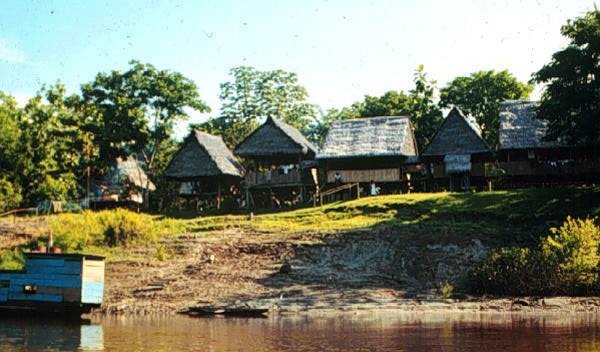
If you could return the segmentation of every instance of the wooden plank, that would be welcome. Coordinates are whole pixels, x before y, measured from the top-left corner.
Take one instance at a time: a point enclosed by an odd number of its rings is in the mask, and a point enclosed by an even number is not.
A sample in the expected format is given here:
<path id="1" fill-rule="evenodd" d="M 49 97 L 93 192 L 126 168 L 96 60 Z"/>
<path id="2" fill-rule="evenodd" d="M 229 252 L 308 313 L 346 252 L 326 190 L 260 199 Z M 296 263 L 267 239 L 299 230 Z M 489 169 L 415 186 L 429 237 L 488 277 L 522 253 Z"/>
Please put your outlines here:
<path id="1" fill-rule="evenodd" d="M 88 282 L 104 282 L 105 265 L 103 261 L 90 261 L 86 260 L 83 265 L 82 274 L 82 280 Z"/>
<path id="2" fill-rule="evenodd" d="M 44 259 L 38 258 L 29 258 L 27 261 L 25 267 L 27 271 L 31 268 L 42 267 L 60 267 L 64 266 L 65 262 L 63 258 Z"/>
<path id="3" fill-rule="evenodd" d="M 43 280 L 39 279 L 31 279 L 27 278 L 21 279 L 15 279 L 11 280 L 11 285 L 10 290 L 22 290 L 23 285 L 49 286 L 60 287 L 81 287 L 82 283 L 81 279 L 77 277 L 63 276 L 61 277 L 57 276 L 55 277 L 49 277 Z"/>
<path id="4" fill-rule="evenodd" d="M 97 282 L 83 282 L 82 289 L 81 303 L 95 303 L 100 304 L 102 303 L 103 295 L 104 284 Z"/>
<path id="5" fill-rule="evenodd" d="M 29 301 L 50 302 L 62 302 L 62 295 L 42 294 L 30 294 L 13 292 L 9 292 L 8 300 L 24 300 Z"/>

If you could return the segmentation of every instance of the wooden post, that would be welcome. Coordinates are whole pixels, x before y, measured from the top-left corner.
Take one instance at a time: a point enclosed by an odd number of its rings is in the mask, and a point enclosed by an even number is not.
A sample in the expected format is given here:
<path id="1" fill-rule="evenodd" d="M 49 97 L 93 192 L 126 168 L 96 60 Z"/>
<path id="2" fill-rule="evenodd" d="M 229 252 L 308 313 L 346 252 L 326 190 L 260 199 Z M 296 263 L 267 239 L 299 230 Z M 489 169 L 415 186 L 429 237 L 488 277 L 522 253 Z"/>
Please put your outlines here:
<path id="1" fill-rule="evenodd" d="M 221 210 L 220 209 L 220 207 L 221 203 L 220 205 L 221 199 L 220 201 L 221 195 L 221 186 L 220 181 L 218 181 L 218 185 L 217 200 L 217 209 Z"/>
<path id="2" fill-rule="evenodd" d="M 357 199 L 360 199 L 360 183 L 356 183 L 357 195 Z"/>
<path id="3" fill-rule="evenodd" d="M 246 187 L 246 206 L 249 210 L 250 208 L 250 195 L 249 195 L 250 193 L 247 186 Z"/>

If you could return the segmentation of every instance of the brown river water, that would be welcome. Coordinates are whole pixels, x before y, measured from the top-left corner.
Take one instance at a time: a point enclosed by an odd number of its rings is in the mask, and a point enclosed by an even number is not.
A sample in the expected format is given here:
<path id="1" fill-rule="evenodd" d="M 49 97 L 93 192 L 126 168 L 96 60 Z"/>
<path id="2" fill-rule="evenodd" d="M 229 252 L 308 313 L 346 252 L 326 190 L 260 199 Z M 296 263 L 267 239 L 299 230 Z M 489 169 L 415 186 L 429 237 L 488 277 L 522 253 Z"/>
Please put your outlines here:
<path id="1" fill-rule="evenodd" d="M 198 318 L 176 317 L 152 318 L 104 318 L 83 323 L 71 323 L 33 319 L 0 318 L 0 351 L 232 351 L 473 351 L 482 352 L 505 351 L 600 351 L 600 315 L 582 313 L 558 314 L 450 313 L 400 313 L 386 312 L 364 313 L 356 313 L 260 318 Z"/>

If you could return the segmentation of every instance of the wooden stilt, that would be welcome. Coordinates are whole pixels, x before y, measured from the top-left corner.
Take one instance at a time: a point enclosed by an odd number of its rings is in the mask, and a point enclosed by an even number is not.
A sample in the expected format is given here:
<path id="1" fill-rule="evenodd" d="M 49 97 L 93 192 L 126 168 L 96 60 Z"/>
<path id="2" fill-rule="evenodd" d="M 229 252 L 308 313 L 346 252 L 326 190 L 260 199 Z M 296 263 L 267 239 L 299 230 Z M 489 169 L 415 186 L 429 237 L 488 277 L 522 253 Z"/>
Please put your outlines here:
<path id="1" fill-rule="evenodd" d="M 221 185 L 219 180 L 218 185 L 217 200 L 216 205 L 217 203 L 217 209 L 221 210 L 220 209 L 221 201 Z"/>

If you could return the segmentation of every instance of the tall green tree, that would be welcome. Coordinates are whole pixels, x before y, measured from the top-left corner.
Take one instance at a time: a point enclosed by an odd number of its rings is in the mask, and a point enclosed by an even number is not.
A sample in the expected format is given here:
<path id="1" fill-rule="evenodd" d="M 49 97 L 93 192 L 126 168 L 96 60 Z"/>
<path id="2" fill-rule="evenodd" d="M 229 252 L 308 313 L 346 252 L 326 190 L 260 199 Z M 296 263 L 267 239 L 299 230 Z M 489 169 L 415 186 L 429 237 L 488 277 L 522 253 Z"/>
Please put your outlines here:
<path id="1" fill-rule="evenodd" d="M 83 170 L 85 166 L 85 151 L 86 139 L 90 139 L 82 130 L 82 115 L 78 109 L 80 101 L 77 95 L 67 96 L 65 87 L 59 83 L 53 86 L 44 87 L 29 101 L 20 116 L 19 125 L 18 159 L 15 165 L 19 171 L 17 181 L 23 190 L 23 198 L 29 204 L 48 199 L 55 200 L 60 200 L 77 198 L 80 192 L 79 182 L 83 177 Z"/>
<path id="2" fill-rule="evenodd" d="M 281 70 L 265 71 L 259 71 L 252 67 L 241 66 L 231 69 L 230 74 L 233 80 L 221 84 L 221 91 L 220 98 L 223 103 L 221 110 L 221 116 L 203 127 L 208 128 L 213 127 L 214 133 L 221 133 L 225 138 L 238 141 L 244 138 L 240 133 L 245 133 L 251 131 L 250 127 L 261 119 L 269 117 L 277 118 L 296 127 L 303 132 L 307 132 L 315 118 L 317 114 L 316 106 L 307 102 L 308 94 L 305 88 L 299 85 L 297 74 Z M 243 128 L 243 124 L 251 124 Z"/>
<path id="3" fill-rule="evenodd" d="M 582 16 L 568 21 L 561 29 L 561 34 L 570 40 L 569 46 L 553 54 L 551 61 L 534 74 L 532 80 L 537 83 L 546 84 L 542 96 L 537 116 L 549 122 L 548 127 L 547 140 L 554 140 L 561 139 L 572 145 L 600 150 L 600 11 L 596 8 Z"/>
<path id="4" fill-rule="evenodd" d="M 138 154 L 142 156 L 151 173 L 154 171 L 155 158 L 162 143 L 172 135 L 174 126 L 177 122 L 188 119 L 188 108 L 201 112 L 209 112 L 210 108 L 200 99 L 198 89 L 194 82 L 177 72 L 156 69 L 152 64 L 143 64 L 137 61 L 131 61 L 129 69 L 125 72 L 115 71 L 108 73 L 99 73 L 93 82 L 82 85 L 82 93 L 84 102 L 95 107 L 99 113 L 96 120 L 90 127 L 96 138 L 96 142 L 99 146 L 101 160 L 112 163 L 117 156 L 132 154 Z"/>
<path id="5" fill-rule="evenodd" d="M 483 138 L 492 146 L 497 146 L 498 140 L 500 102 L 508 100 L 528 99 L 533 89 L 533 85 L 520 82 L 507 70 L 498 72 L 492 70 L 474 72 L 467 76 L 456 77 L 440 90 L 440 106 L 445 107 L 458 106 L 463 112 L 476 118 L 477 122 L 481 126 Z"/>
<path id="6" fill-rule="evenodd" d="M 214 135 L 221 136 L 226 145 L 232 150 L 238 144 L 256 128 L 259 126 L 255 119 L 251 119 L 245 120 L 239 117 L 221 116 L 214 118 L 210 118 L 206 121 L 202 123 L 190 124 L 190 130 L 199 130 Z"/>
<path id="7" fill-rule="evenodd" d="M 0 173 L 0 177 L 9 177 L 10 179 L 14 179 L 16 169 L 15 165 L 18 158 L 19 122 L 21 111 L 17 106 L 17 102 L 13 97 L 2 92 L 0 92 Z"/>

